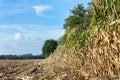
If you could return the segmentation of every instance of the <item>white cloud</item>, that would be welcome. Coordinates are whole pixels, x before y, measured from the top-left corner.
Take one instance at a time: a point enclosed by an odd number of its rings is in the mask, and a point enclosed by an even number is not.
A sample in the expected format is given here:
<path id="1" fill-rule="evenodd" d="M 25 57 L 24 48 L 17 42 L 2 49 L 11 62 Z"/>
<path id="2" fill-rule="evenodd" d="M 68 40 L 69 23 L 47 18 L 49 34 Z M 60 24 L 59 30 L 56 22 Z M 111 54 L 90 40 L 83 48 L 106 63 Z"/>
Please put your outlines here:
<path id="1" fill-rule="evenodd" d="M 44 11 L 47 10 L 51 9 L 51 6 L 47 5 L 37 5 L 32 7 L 35 11 L 38 16 Z"/>
<path id="2" fill-rule="evenodd" d="M 14 34 L 14 40 L 19 40 L 23 39 L 23 37 L 21 33 L 18 32 Z"/>

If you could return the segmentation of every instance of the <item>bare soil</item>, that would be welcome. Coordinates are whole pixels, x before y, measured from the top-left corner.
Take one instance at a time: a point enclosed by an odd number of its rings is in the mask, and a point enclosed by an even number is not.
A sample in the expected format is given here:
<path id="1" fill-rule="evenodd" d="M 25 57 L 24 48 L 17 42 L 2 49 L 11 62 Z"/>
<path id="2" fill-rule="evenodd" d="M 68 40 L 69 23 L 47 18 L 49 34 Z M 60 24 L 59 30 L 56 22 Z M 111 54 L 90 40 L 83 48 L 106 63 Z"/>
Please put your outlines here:
<path id="1" fill-rule="evenodd" d="M 24 78 L 26 76 L 28 78 L 28 76 L 31 76 L 35 74 L 32 74 L 36 72 L 34 71 L 37 71 L 38 67 L 40 67 L 38 63 L 39 63 L 43 60 L 0 60 L 0 80 L 34 80 L 32 78 L 30 79 L 26 79 L 22 79 L 24 75 Z"/>

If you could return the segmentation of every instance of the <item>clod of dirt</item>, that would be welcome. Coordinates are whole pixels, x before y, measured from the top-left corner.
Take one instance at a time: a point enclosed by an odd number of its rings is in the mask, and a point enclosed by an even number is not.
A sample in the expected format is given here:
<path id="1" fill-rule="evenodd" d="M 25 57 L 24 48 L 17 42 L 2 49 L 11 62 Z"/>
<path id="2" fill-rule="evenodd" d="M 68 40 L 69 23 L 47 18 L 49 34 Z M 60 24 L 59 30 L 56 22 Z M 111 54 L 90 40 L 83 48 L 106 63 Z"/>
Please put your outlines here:
<path id="1" fill-rule="evenodd" d="M 0 78 L 3 77 L 4 74 L 2 73 L 0 73 Z"/>

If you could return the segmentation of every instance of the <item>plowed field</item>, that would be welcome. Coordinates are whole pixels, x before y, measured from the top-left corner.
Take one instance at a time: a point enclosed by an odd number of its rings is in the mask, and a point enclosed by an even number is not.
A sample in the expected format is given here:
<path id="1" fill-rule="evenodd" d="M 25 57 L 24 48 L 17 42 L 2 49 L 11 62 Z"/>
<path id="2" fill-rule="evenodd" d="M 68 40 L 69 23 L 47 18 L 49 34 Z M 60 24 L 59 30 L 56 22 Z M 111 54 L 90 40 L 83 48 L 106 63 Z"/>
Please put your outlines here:
<path id="1" fill-rule="evenodd" d="M 37 68 L 40 67 L 38 63 L 42 61 L 43 60 L 0 60 L 0 80 L 26 80 L 28 79 L 20 79 L 23 77 L 21 76 L 26 76 L 26 77 L 34 75 L 33 72 L 34 74 L 36 70 L 37 72 Z"/>

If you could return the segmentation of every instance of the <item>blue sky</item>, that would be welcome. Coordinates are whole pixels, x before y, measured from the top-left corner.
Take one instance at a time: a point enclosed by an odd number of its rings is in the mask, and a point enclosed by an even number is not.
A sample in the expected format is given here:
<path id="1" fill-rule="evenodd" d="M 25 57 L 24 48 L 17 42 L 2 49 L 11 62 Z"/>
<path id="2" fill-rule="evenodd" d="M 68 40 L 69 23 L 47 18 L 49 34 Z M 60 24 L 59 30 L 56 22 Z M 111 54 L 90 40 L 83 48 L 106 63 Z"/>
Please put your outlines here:
<path id="1" fill-rule="evenodd" d="M 86 8 L 87 7 L 87 3 L 91 1 L 92 0 L 0 0 L 0 54 L 18 54 L 16 55 L 22 54 L 31 53 L 35 55 L 37 54 L 41 54 L 42 53 L 41 49 L 46 39 L 53 39 L 58 40 L 64 33 L 63 25 L 64 23 L 64 19 L 68 17 L 70 14 L 69 8 L 70 9 L 71 9 L 77 5 L 79 2 L 79 4 L 83 4 Z"/>

